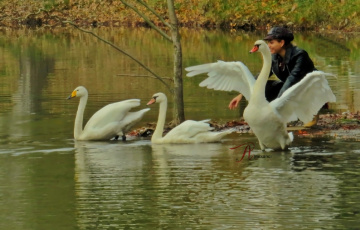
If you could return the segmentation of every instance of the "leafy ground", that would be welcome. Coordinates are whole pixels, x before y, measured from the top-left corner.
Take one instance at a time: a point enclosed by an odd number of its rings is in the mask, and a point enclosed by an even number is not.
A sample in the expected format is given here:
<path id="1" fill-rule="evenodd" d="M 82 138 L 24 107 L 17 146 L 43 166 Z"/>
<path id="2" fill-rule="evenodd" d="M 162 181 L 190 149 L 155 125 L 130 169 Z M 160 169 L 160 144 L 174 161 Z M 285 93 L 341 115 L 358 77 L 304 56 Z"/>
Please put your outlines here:
<path id="1" fill-rule="evenodd" d="M 321 136 L 328 135 L 337 138 L 343 139 L 360 141 L 360 116 L 359 112 L 355 113 L 331 114 L 320 115 L 320 118 L 316 126 L 315 126 L 310 129 L 301 129 L 296 132 L 296 134 L 304 136 Z"/>
<path id="2" fill-rule="evenodd" d="M 309 30 L 327 30 L 360 31 L 360 0 L 244 0 L 240 1 L 236 0 L 175 0 L 175 7 L 180 24 L 185 27 L 222 28 L 227 30 L 267 28 L 276 25 L 285 25 L 294 29 Z M 0 0 L 0 27 L 14 27 L 29 26 L 33 27 L 56 26 L 61 26 L 57 17 L 74 22 L 83 27 L 96 26 L 146 26 L 144 20 L 131 9 L 123 4 L 121 0 L 26 0 Z M 165 0 L 143 0 L 161 16 L 167 21 L 167 4 Z M 148 12 L 144 6 L 140 4 L 141 0 L 125 0 L 130 4 L 137 7 L 142 12 Z M 163 24 L 159 19 L 149 13 L 145 13 L 158 27 Z M 42 9 L 47 11 L 38 11 Z"/>

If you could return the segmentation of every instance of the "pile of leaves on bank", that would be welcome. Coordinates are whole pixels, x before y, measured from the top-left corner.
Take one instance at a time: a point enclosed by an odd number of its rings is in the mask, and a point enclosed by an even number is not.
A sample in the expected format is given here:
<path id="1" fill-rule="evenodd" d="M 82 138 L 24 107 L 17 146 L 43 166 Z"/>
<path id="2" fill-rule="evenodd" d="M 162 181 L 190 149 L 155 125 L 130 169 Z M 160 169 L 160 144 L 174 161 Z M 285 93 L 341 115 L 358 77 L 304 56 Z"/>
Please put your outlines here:
<path id="1" fill-rule="evenodd" d="M 329 136 L 336 138 L 356 140 L 360 141 L 360 112 L 354 113 L 347 112 L 340 114 L 321 114 L 318 121 L 316 125 L 309 128 L 304 128 L 302 121 L 292 122 L 288 124 L 288 128 L 296 135 L 302 137 L 306 137 Z M 235 129 L 237 133 L 243 134 L 244 133 L 251 133 L 251 130 L 249 126 L 243 119 L 229 121 L 225 123 L 215 122 L 209 123 L 218 131 L 229 129 Z M 142 137 L 150 137 L 153 133 L 155 129 L 156 123 L 150 123 L 143 127 L 135 130 L 128 134 L 131 136 Z M 164 130 L 164 135 L 171 130 L 175 126 L 172 124 L 167 124 Z"/>

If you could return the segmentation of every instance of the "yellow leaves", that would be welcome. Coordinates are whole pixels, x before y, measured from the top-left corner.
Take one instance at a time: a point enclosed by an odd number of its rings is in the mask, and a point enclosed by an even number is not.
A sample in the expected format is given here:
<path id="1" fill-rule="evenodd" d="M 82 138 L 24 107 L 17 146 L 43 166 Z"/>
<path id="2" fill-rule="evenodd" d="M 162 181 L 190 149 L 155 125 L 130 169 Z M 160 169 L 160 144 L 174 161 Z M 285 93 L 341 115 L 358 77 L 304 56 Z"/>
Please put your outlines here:
<path id="1" fill-rule="evenodd" d="M 97 7 L 99 5 L 95 3 L 91 3 L 89 7 L 90 10 L 96 10 Z"/>
<path id="2" fill-rule="evenodd" d="M 353 1 L 347 0 L 317 0 L 307 1 L 295 0 L 291 1 L 283 0 L 244 0 L 240 1 L 232 0 L 175 0 L 177 17 L 181 25 L 185 27 L 190 27 L 201 26 L 210 28 L 221 25 L 228 29 L 233 29 L 245 26 L 265 27 L 267 22 L 272 25 L 277 24 L 286 24 L 291 22 L 293 27 L 299 26 L 312 27 L 321 25 L 325 30 L 327 24 L 332 25 L 331 29 L 345 28 L 348 30 L 355 30 L 359 31 L 360 17 L 359 18 L 360 7 L 353 4 Z M 81 0 L 77 1 L 63 0 L 42 1 L 34 0 L 20 0 L 0 1 L 0 9 L 3 11 L 2 22 L 11 22 L 9 19 L 26 17 L 24 16 L 37 11 L 46 5 L 51 11 L 52 16 L 56 15 L 61 18 L 65 18 L 76 22 L 83 25 L 90 25 L 93 20 L 110 24 L 115 26 L 122 25 L 144 25 L 142 18 L 119 0 Z M 168 16 L 167 5 L 165 0 L 143 0 L 160 15 L 167 20 Z M 137 6 L 140 12 L 144 13 L 153 21 L 155 25 L 164 26 L 161 21 L 135 0 L 126 0 L 130 3 Z M 71 2 L 69 5 L 64 2 Z M 50 20 L 46 20 L 47 24 Z"/>
<path id="3" fill-rule="evenodd" d="M 241 18 L 243 16 L 241 15 L 237 12 L 236 12 L 234 16 L 235 16 L 235 20 Z"/>
<path id="4" fill-rule="evenodd" d="M 298 5 L 296 2 L 295 5 L 294 3 L 291 9 L 291 12 L 293 12 L 297 9 Z"/>

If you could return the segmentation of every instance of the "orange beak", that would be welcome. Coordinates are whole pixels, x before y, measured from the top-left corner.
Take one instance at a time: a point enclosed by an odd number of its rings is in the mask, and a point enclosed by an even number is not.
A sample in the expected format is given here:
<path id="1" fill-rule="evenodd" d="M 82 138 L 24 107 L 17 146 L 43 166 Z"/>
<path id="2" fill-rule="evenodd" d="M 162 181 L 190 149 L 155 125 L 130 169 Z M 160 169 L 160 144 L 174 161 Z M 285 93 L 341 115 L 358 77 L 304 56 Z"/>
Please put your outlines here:
<path id="1" fill-rule="evenodd" d="M 259 47 L 260 46 L 255 45 L 250 52 L 250 53 L 254 53 L 254 52 L 258 51 Z"/>
<path id="2" fill-rule="evenodd" d="M 146 104 L 149 105 L 150 105 L 156 102 L 157 101 L 153 98 Z"/>

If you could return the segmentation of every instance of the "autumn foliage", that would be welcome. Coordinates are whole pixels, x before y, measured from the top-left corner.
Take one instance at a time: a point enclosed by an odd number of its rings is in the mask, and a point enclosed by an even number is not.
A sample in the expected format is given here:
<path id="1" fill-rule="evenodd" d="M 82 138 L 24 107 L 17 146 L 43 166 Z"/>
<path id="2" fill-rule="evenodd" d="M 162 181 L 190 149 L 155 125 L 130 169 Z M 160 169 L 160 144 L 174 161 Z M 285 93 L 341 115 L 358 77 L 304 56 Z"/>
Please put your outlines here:
<path id="1" fill-rule="evenodd" d="M 360 27 L 360 0 L 244 0 L 240 1 L 236 0 L 176 0 L 175 5 L 179 21 L 182 27 L 222 28 L 228 30 L 264 28 L 274 25 L 286 25 L 294 29 L 332 29 L 348 31 L 358 31 Z M 0 4 L 0 9 L 2 13 L 0 17 L 0 27 L 41 26 L 59 26 L 58 18 L 75 22 L 82 26 L 147 26 L 143 19 L 119 0 L 35 0 L 18 0 L 6 1 L 2 0 Z M 163 18 L 167 19 L 167 5 L 165 0 L 143 0 Z M 126 0 L 130 4 L 134 5 L 142 12 L 146 12 L 145 8 L 135 0 Z M 156 17 L 148 15 L 157 26 L 163 25 Z"/>

